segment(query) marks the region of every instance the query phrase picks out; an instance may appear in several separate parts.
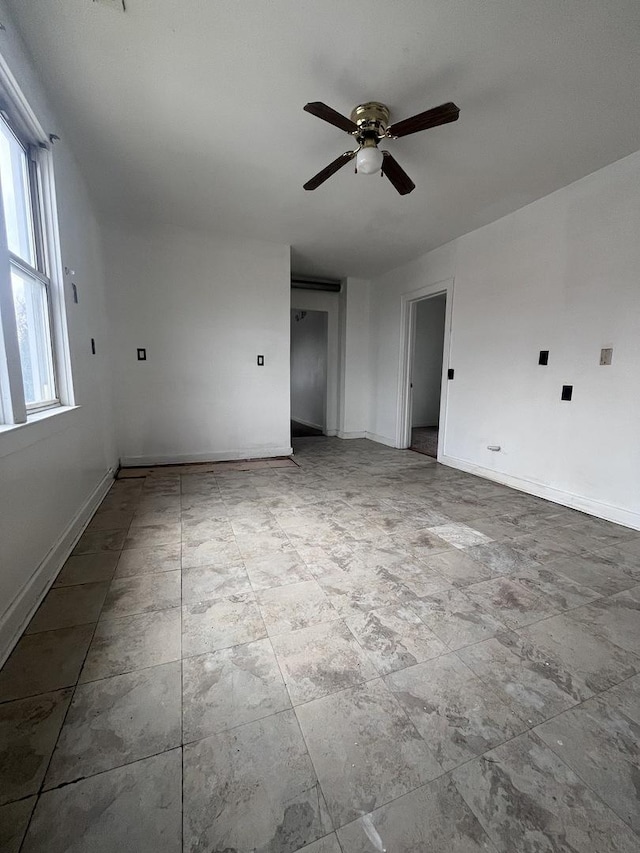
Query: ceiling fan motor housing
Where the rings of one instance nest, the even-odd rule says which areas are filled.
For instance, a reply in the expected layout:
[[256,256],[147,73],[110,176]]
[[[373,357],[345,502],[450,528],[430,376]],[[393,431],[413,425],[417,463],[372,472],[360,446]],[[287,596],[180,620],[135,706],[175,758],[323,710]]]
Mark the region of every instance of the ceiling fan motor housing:
[[351,120],[358,126],[358,132],[354,132],[354,136],[358,142],[362,145],[368,140],[373,140],[377,141],[385,137],[389,121],[390,112],[387,106],[378,102],[368,102],[355,107],[351,114]]

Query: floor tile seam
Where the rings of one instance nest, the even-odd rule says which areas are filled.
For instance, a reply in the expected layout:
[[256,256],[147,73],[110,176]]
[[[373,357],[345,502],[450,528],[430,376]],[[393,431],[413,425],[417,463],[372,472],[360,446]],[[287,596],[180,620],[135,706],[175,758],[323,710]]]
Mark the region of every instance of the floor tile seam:
[[629,539],[626,538],[621,541],[606,544],[589,552],[591,556],[600,556],[601,552],[609,550],[612,548],[617,548],[624,551],[624,545],[634,542],[640,542],[640,531],[638,531],[638,537],[633,537]]
[[37,807],[44,789],[45,781],[50,770],[52,761],[60,740],[61,735],[63,730],[78,688],[79,680],[85,665],[92,644],[94,640],[101,614],[111,585],[110,581],[95,621],[93,631],[80,667],[73,687],[64,689],[71,689],[71,694],[67,706],[46,764],[40,785],[35,793],[37,798],[27,824],[20,849],[22,849]]
[[[183,607],[181,604],[170,604],[170,605],[158,607],[154,605],[154,608],[146,610],[129,612],[123,614],[115,615],[108,614],[103,617],[99,618],[98,623],[102,624],[119,618],[127,618],[137,616],[141,616],[153,613],[159,613],[164,611]],[[151,576],[158,574],[169,574],[169,572],[162,572],[158,573],[147,573]],[[181,573],[180,570],[172,570]]]
[[[376,675],[369,678],[359,680],[354,683],[330,692],[296,703],[292,702],[292,708],[295,709],[326,698],[335,696],[376,681],[383,681],[388,675],[392,675],[403,671],[409,667],[404,667],[381,676],[376,668]],[[392,690],[387,686],[385,681],[386,689]],[[414,663],[412,666],[418,665]],[[432,658],[431,661],[437,658]]]
[[[422,615],[416,611],[414,611],[421,620],[450,651],[456,651],[477,645],[495,637],[497,632],[495,632],[488,637],[457,647],[453,647],[450,641],[448,642],[442,638],[435,627],[432,627]],[[490,614],[480,607],[484,615],[488,616],[498,622],[503,627],[504,631],[510,631],[510,629],[500,620]],[[466,588],[452,587],[455,591],[463,594]],[[418,602],[423,602],[430,597],[426,596],[423,598],[416,597]],[[447,592],[446,588],[440,592]],[[440,593],[434,593],[436,596]]]
[[[269,643],[277,665],[290,702],[290,709],[294,716],[303,743],[305,747],[310,764],[316,779],[316,783],[322,793],[325,804],[327,804],[327,797],[322,787],[318,773],[310,751],[309,746],[294,706],[290,690],[281,667],[279,659],[270,637],[268,637]],[[334,832],[336,828],[332,817],[327,806],[327,815],[331,826]]]
[[[573,607],[554,615],[562,615],[566,614],[570,619],[583,627],[597,639],[604,640],[627,654],[631,654],[635,657],[640,658],[640,653],[627,649],[595,630],[592,625],[588,625],[581,621],[575,619],[575,611],[585,607],[605,601],[630,590],[623,590],[618,593],[613,593]],[[635,585],[640,587],[640,584]]]
[[121,575],[117,575],[117,566],[116,569],[116,573],[110,580],[127,580],[150,577],[161,574],[165,574],[177,571],[182,571],[182,568],[178,569],[172,568],[156,570],[155,571],[139,572],[133,574]]
[[[348,617],[342,617],[344,623],[354,640],[378,674],[378,677],[384,679],[386,674],[388,675],[392,673],[383,673],[375,662],[373,654],[365,647],[356,635],[347,621]],[[403,667],[398,670],[393,670],[393,672],[400,671],[409,667]],[[373,678],[371,679],[367,679],[362,683],[366,683],[369,681],[376,680]],[[363,615],[366,615],[374,611],[369,611]]]
[[[555,608],[544,616],[527,623],[516,628],[512,628],[505,624],[508,629],[513,631],[520,630],[535,624],[548,618],[564,614],[597,600],[603,596],[596,595],[594,599],[573,606],[569,608]],[[551,597],[538,592],[532,605],[525,608],[525,613],[533,609],[537,606],[538,602],[544,602]],[[491,582],[498,578],[489,578],[489,579],[468,585],[465,590]],[[510,580],[520,586],[528,592],[529,591],[527,587],[519,583],[516,577],[510,576],[501,576],[506,580]],[[499,617],[494,616],[491,612],[486,611],[487,615],[502,621]],[[475,604],[479,603],[473,599]]]
[[38,800],[44,795],[52,793],[78,783],[84,782],[125,767],[130,767],[141,762],[178,750],[182,753],[183,747],[181,743],[165,749],[127,761],[121,763],[94,773],[89,773],[67,781],[58,784],[52,787],[41,790],[38,795]]
[[116,532],[123,531],[127,534],[132,525],[133,519],[133,515],[131,521],[125,526],[111,528],[107,528],[95,530],[89,530],[90,526],[99,514],[99,506],[91,517],[90,521],[87,524],[82,533],[87,532],[95,534],[98,533]]
[[[518,735],[499,745],[497,748],[503,747],[520,737],[526,736],[530,737],[532,733],[542,743],[543,747],[549,749],[552,753],[569,772],[578,778],[589,793],[596,797],[603,807],[605,812],[613,815],[622,823],[628,827],[628,826],[611,807],[606,804],[582,779],[564,759],[557,755],[553,749],[535,733],[534,729],[532,728]],[[493,836],[489,834],[473,807],[472,802],[458,786],[455,779],[452,779],[457,791],[469,809],[473,814],[494,847],[498,850],[497,843],[494,843]],[[470,762],[469,762],[452,769],[451,773],[456,772]],[[480,756],[476,756],[472,761],[484,758],[487,753],[484,753]]]
[[[350,825],[359,821],[362,817],[366,817],[383,808],[387,808],[394,803],[423,789],[427,788],[431,785],[447,776],[451,776],[454,770],[456,770],[481,756],[474,756],[474,757],[450,770],[442,770],[442,772],[430,779],[406,790],[396,796],[377,804],[373,810],[357,818],[350,820],[335,827],[334,832],[338,835],[339,831]],[[462,794],[458,789],[456,784],[456,789],[462,798]],[[451,779],[452,783],[455,785],[455,780]],[[485,833],[484,827],[481,827]],[[468,809],[470,807],[467,802]],[[331,819],[333,824],[333,817]]]
[[[560,609],[556,609],[542,617],[517,628],[511,628],[502,622],[506,630],[517,632],[551,618],[566,614],[569,615],[574,611],[580,608],[613,596],[618,593],[614,593],[607,596],[603,595],[599,595],[595,598],[568,608]],[[518,581],[516,576],[498,574],[486,580],[494,580],[497,578],[501,578]],[[484,608],[478,605],[486,615],[500,622],[502,621],[499,617],[495,616]],[[478,584],[470,584],[463,587],[454,587],[460,592],[464,594],[469,587]],[[467,648],[485,640],[480,640],[459,648]],[[476,583],[486,583],[486,581],[480,581]]]
[[[496,700],[519,720],[525,727],[522,732],[517,734],[503,742],[503,744],[521,735],[526,731],[531,731],[535,724],[522,717],[520,711],[515,709],[509,704],[505,700],[495,688],[493,684],[477,673],[457,652],[461,650],[452,650],[451,654],[454,654],[459,662]],[[480,754],[483,755],[489,750]]]
[[[337,616],[316,622],[311,622],[300,627],[287,631],[281,631],[274,633],[269,632],[266,620],[262,612],[262,607],[256,598],[256,604],[260,611],[263,621],[267,627],[267,630],[269,637],[278,637],[291,635],[297,632],[323,625],[332,624],[345,618],[336,611]],[[277,587],[274,589],[278,589],[282,587]]]
[[[231,732],[234,732],[241,728],[251,725],[255,723],[264,721],[287,712],[293,711],[294,707],[289,699],[289,705],[278,710],[267,713],[260,716],[231,725],[191,738],[183,738],[181,742],[181,746],[190,746],[204,740]],[[286,690],[286,685],[283,679],[283,685]]]
[[[586,690],[591,694],[584,699],[578,700],[574,700],[574,704],[553,714],[541,723],[530,723],[527,730],[532,730],[536,727],[570,710],[573,710],[584,703],[620,685],[633,678],[637,677],[640,673],[640,657],[638,668],[635,673],[620,680],[599,691],[595,691],[591,688],[585,685]],[[503,705],[506,704],[496,692],[491,682],[485,679],[482,675],[478,673],[460,656],[460,652],[493,638],[487,638],[476,643],[452,651],[463,665],[472,672],[472,674],[482,682],[485,687],[498,696]],[[513,711],[514,714],[524,722],[528,724],[529,721],[521,717],[519,711]],[[573,700],[575,698],[561,688],[559,688],[568,698]],[[570,673],[572,677],[576,677],[574,673]],[[510,706],[507,707],[511,710]]]
[[[451,781],[460,797],[476,820],[486,842],[488,853],[498,853],[499,849],[494,842],[461,792],[455,780],[451,776]],[[372,812],[368,812],[366,816],[370,815],[382,808],[386,808],[404,797],[427,788],[435,782],[443,779],[444,776],[453,774],[452,770],[415,788],[408,792],[401,794],[382,805],[377,805]],[[337,837],[339,830],[358,822],[362,818],[357,818],[342,825],[335,831]],[[458,770],[457,766],[454,770]]]
[[[557,744],[550,744],[534,730],[546,724],[564,713],[575,710],[580,706],[574,706],[548,720],[546,720],[531,730],[540,740],[554,755],[571,772],[590,793],[594,797],[600,802],[605,811],[612,814],[635,835],[640,836],[640,830],[636,830],[613,806],[609,805],[597,791],[592,786],[564,756],[559,753],[556,748]],[[593,697],[583,701],[590,701]]]

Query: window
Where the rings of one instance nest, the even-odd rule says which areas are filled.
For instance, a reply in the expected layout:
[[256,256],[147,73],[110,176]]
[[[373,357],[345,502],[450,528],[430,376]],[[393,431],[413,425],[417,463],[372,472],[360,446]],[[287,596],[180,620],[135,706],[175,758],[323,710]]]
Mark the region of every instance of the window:
[[[65,328],[64,320],[60,321],[62,306],[60,293],[52,286],[51,258],[59,259],[56,240],[57,232],[51,211],[55,211],[50,156],[47,146],[38,143],[43,135],[37,128],[32,114],[21,98],[7,106],[5,81],[0,67],[0,405],[0,423],[10,424],[23,423],[34,413],[61,405],[61,379],[59,365],[65,365],[66,341],[56,340],[56,331]],[[70,383],[62,382],[68,391]],[[10,94],[17,94],[14,86]]]

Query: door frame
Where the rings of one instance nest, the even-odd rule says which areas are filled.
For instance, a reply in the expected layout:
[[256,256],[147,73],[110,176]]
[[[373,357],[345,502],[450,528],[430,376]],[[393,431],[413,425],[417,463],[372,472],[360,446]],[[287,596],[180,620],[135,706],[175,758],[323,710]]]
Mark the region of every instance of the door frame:
[[396,447],[403,449],[409,448],[411,441],[411,417],[412,411],[411,376],[412,362],[415,338],[416,303],[441,294],[446,294],[445,313],[445,324],[443,350],[438,439],[437,460],[440,461],[445,455],[446,425],[448,406],[448,372],[450,360],[454,285],[454,279],[450,278],[423,287],[401,296],[401,317],[398,391],[396,428]]

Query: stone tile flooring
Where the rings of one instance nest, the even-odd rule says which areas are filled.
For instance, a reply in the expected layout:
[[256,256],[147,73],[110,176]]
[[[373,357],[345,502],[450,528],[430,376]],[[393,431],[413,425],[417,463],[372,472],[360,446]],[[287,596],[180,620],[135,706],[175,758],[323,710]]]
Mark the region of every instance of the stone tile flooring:
[[0,674],[0,851],[96,853],[215,853],[472,853],[638,853],[640,837],[640,534],[439,465],[427,457],[362,441],[315,438],[296,441],[296,465],[255,464],[142,470],[115,483]]

